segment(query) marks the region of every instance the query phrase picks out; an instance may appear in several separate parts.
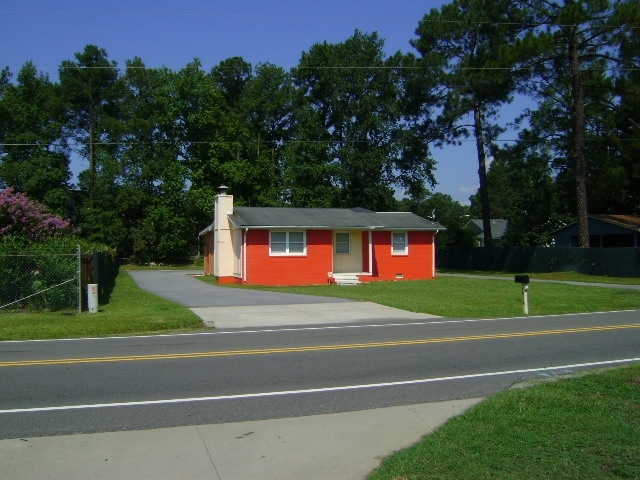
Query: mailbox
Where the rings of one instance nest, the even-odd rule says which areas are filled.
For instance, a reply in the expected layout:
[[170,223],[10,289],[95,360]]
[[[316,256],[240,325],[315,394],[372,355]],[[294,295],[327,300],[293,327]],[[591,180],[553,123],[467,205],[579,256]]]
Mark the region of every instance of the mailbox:
[[527,284],[529,283],[529,276],[527,275],[515,275],[515,281],[516,283]]

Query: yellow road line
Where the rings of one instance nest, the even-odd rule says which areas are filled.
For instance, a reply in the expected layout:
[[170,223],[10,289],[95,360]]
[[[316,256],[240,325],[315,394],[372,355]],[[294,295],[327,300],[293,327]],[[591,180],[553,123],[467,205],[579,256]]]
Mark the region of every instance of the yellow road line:
[[117,356],[35,360],[4,362],[0,362],[0,367],[33,366],[69,364],[118,362],[131,361],[158,360],[188,359],[248,355],[260,355],[280,353],[291,353],[356,349],[419,345],[494,339],[499,339],[580,333],[640,328],[640,324],[624,324],[626,325],[604,326],[535,331],[479,335],[396,341],[346,344],[259,349],[200,352],[176,354],[164,354]]

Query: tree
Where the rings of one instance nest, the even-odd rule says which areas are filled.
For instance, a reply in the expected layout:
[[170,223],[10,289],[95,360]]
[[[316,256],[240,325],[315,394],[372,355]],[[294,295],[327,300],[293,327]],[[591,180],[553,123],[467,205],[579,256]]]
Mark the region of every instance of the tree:
[[527,92],[537,94],[544,102],[546,111],[553,111],[559,121],[569,120],[560,128],[556,127],[546,131],[554,135],[555,148],[558,156],[554,166],[564,173],[570,172],[575,184],[575,212],[577,218],[579,247],[589,247],[588,216],[588,181],[593,162],[587,158],[607,157],[608,151],[599,140],[609,118],[608,112],[614,101],[612,79],[609,73],[616,61],[616,53],[620,45],[620,36],[625,29],[627,20],[617,14],[618,5],[605,0],[574,1],[567,0],[561,4],[544,0],[533,0],[524,3],[534,16],[530,36],[520,45],[528,52],[523,66],[531,69],[534,80],[523,84]]
[[2,146],[0,146],[0,183],[26,194],[31,198],[45,204],[54,211],[61,213],[66,211],[70,174],[68,153],[62,134],[61,113],[57,104],[57,90],[45,74],[38,73],[33,63],[27,62],[18,73],[16,85],[8,82],[8,69],[3,76],[6,80],[0,91],[0,135]]
[[618,210],[614,213],[640,214],[640,163],[637,158],[640,150],[640,7],[637,2],[629,0],[618,3],[616,23],[623,24],[627,27],[621,31],[615,85],[615,96],[620,99],[614,110],[615,118],[615,135],[612,141],[614,153],[611,157],[616,166],[615,171],[616,175],[607,175],[607,178],[617,178],[617,188],[614,193],[608,196],[609,204],[613,204]]
[[117,116],[116,109],[120,105],[117,90],[119,73],[115,61],[109,62],[106,50],[88,44],[83,51],[75,54],[76,61],[64,60],[59,68],[60,86],[67,113],[66,118],[66,128],[81,146],[78,152],[88,160],[89,164],[87,184],[90,209],[94,208],[94,202],[96,194],[96,177],[104,157],[97,149],[100,144],[108,143],[110,131]]
[[[404,124],[399,102],[402,92],[402,78],[399,72],[398,57],[386,59],[383,50],[383,42],[376,33],[366,34],[356,30],[353,36],[340,44],[314,44],[308,52],[304,52],[298,65],[293,71],[294,83],[298,90],[297,111],[304,115],[304,122],[317,121],[317,126],[307,125],[302,133],[314,135],[313,137],[296,137],[297,142],[322,142],[326,152],[318,159],[324,163],[319,169],[331,168],[331,183],[339,188],[340,196],[337,200],[339,206],[364,206],[372,209],[383,210],[395,207],[394,191],[406,178],[397,173],[405,167],[402,163],[404,153],[398,140]],[[431,180],[430,160],[422,158],[425,169],[413,169],[420,181]]]
[[439,193],[434,193],[426,196],[418,202],[412,202],[407,199],[403,199],[400,203],[401,209],[410,211],[422,217],[438,223],[447,228],[437,233],[436,244],[438,249],[445,249],[459,247],[470,247],[474,245],[475,241],[473,234],[466,226],[469,220],[469,207],[465,206],[454,200],[450,195]]
[[[548,152],[544,144],[535,141],[530,131],[526,130],[521,133],[521,142],[494,151],[495,157],[487,174],[487,182],[492,194],[492,217],[508,220],[508,226],[501,243],[505,245],[526,246],[545,246],[551,242],[551,233],[570,219],[561,213],[559,197],[549,164]],[[478,193],[471,198],[471,216],[477,216],[481,211],[481,201]]]
[[253,188],[253,202],[263,206],[278,206],[284,204],[283,187],[283,152],[285,143],[292,138],[292,115],[295,92],[290,74],[281,68],[271,64],[259,64],[255,69],[255,73],[245,86],[244,95],[239,105],[239,110],[248,128],[249,142],[246,154],[253,162],[256,173]]
[[[514,68],[513,51],[510,47],[521,32],[525,16],[518,3],[507,0],[455,0],[438,10],[434,9],[421,20],[416,31],[418,38],[410,42],[421,54],[420,65],[428,78],[426,82],[439,86],[442,90],[440,124],[445,141],[452,143],[473,134],[476,144],[485,245],[490,246],[492,241],[490,225],[491,211],[486,176],[486,158],[489,145],[501,130],[488,120],[496,115],[499,106],[510,101],[514,90],[518,72]],[[466,122],[471,116],[471,123]]]
[[126,146],[120,157],[121,178],[117,201],[118,210],[126,222],[127,237],[124,244],[119,247],[120,252],[140,263],[166,261],[171,261],[188,256],[195,233],[193,213],[188,207],[187,168],[184,161],[185,132],[181,120],[181,106],[176,94],[176,74],[167,68],[149,69],[139,57],[126,62],[126,71],[122,79],[126,95],[122,111],[122,118],[126,125],[122,138]]

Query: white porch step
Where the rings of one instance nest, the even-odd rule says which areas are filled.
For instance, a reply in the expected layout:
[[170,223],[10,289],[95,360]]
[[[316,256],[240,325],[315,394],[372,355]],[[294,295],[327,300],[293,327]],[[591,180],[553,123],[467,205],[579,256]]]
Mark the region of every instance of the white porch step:
[[353,274],[338,274],[334,273],[333,278],[334,282],[338,285],[357,285],[361,283],[357,275]]

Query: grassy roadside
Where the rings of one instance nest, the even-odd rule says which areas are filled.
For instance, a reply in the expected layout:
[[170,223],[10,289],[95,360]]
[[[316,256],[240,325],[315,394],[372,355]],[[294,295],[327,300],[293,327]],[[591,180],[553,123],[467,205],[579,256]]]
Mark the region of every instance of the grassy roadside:
[[203,327],[201,319],[188,309],[140,289],[126,271],[121,270],[116,280],[116,284],[109,303],[100,306],[97,314],[66,312],[40,313],[0,313],[0,340],[48,339],[63,338],[92,337],[119,335],[151,334],[191,330]]
[[380,467],[369,475],[368,480],[396,480],[533,479],[589,479],[640,478],[640,364],[628,366],[552,382],[546,382],[523,389],[512,389],[498,393],[459,416],[450,420],[440,428],[409,448],[400,451],[383,460]]
[[[372,282],[350,287],[344,287],[333,285],[322,285],[295,287],[258,287],[264,290],[293,293],[327,296],[373,302],[392,307],[420,313],[426,313],[445,317],[464,318],[495,318],[519,316],[523,315],[521,286],[512,281],[492,281],[477,279],[450,277],[441,277],[433,281]],[[635,290],[615,289],[548,283],[531,283],[529,290],[529,315],[544,315],[636,309],[640,308],[640,291]],[[214,283],[213,277],[198,277],[203,281]]]
[[[79,315],[73,312],[37,313],[0,313],[0,340],[16,340],[147,334],[194,330],[202,328],[201,320],[188,309],[139,289],[127,272],[127,267],[121,269],[109,304],[100,306],[100,312],[94,315],[85,312]],[[496,318],[522,315],[521,287],[513,282],[449,277],[441,277],[434,281],[377,282],[351,287],[340,287],[333,285],[276,288],[261,287],[266,290],[339,297],[373,302],[405,310],[457,318]],[[555,284],[531,283],[529,298],[531,315],[542,315],[640,308],[640,292],[635,290],[623,290]],[[215,283],[214,277],[197,277],[206,282]],[[593,281],[602,281],[600,277],[587,277]],[[554,278],[559,280],[574,279],[564,276]],[[146,267],[152,269],[167,267]]]

